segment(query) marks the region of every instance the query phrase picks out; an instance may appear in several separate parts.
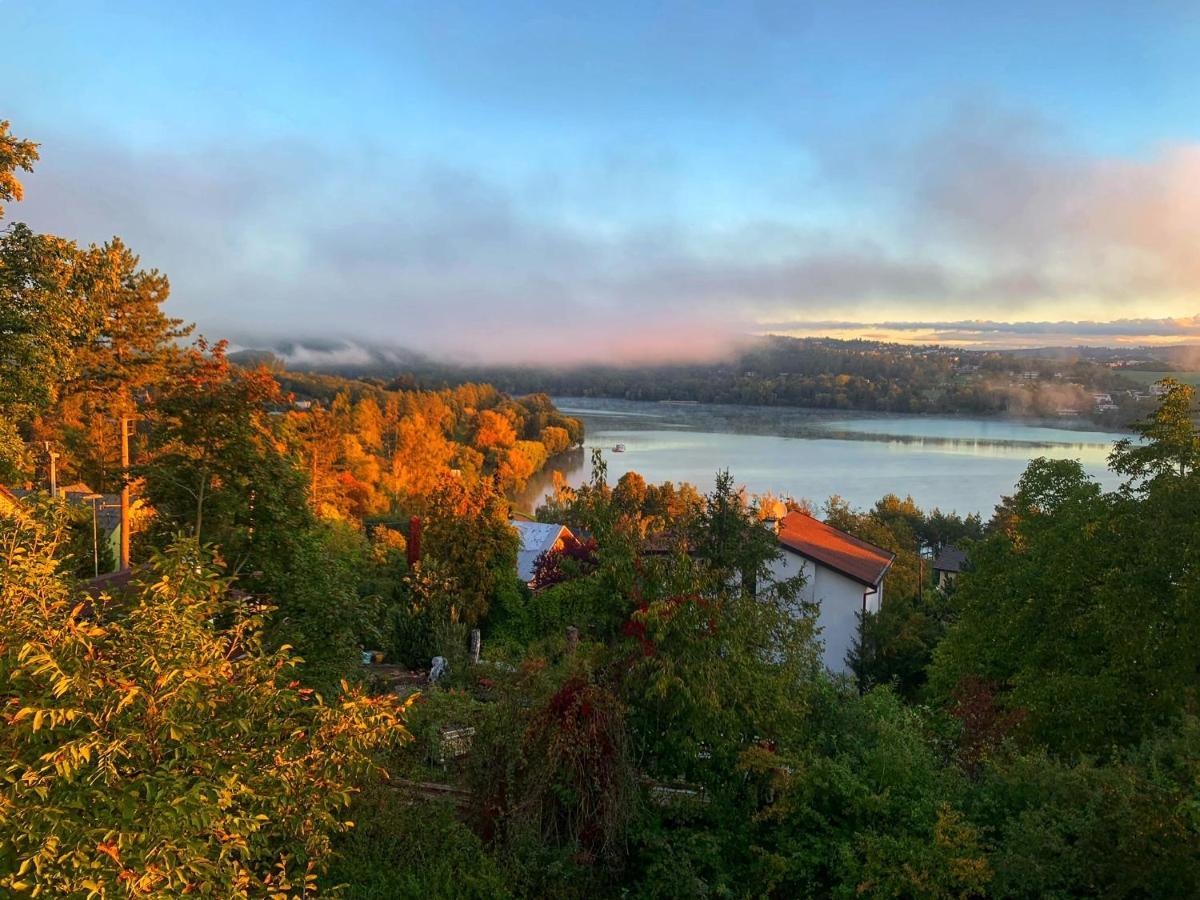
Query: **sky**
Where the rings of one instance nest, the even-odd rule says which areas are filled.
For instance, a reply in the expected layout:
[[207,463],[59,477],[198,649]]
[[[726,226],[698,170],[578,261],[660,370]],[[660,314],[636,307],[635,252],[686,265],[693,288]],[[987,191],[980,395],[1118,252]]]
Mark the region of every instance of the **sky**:
[[196,3],[0,0],[0,115],[17,135],[41,142],[41,160],[7,218],[87,243],[119,235],[173,283],[168,311],[242,347],[307,340],[316,353],[395,347],[471,361],[555,363],[709,357],[752,334],[826,335],[982,346],[1198,342],[1200,331],[1200,4],[1196,2],[742,2],[514,2]]

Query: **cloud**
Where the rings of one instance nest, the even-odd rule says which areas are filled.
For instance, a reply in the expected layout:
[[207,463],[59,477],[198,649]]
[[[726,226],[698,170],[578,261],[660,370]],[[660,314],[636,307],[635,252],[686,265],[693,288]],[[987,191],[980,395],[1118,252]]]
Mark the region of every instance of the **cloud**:
[[[42,229],[94,242],[118,233],[173,280],[172,313],[198,321],[201,332],[245,345],[273,345],[321,338],[334,340],[349,360],[363,348],[396,347],[472,361],[557,363],[717,357],[750,332],[833,326],[831,312],[851,328],[965,341],[1038,340],[1063,335],[1101,340],[1145,337],[1191,337],[1195,332],[1152,319],[1106,321],[1113,313],[1184,312],[1200,295],[1200,143],[1165,146],[1144,158],[1103,158],[1080,151],[1040,121],[977,106],[957,108],[942,126],[901,148],[865,146],[858,165],[828,168],[829,188],[846,207],[836,220],[783,211],[740,210],[735,221],[697,220],[678,205],[688,186],[663,158],[628,156],[610,177],[644,185],[655,200],[632,216],[633,201],[600,178],[581,190],[578,172],[537,171],[523,179],[371,147],[333,151],[312,139],[231,142],[185,150],[131,150],[114,141],[46,134],[39,171],[27,181],[27,200],[8,214]],[[1036,318],[1051,306],[1079,319],[1073,322],[1003,322],[1010,312]]]
[[1184,317],[1156,319],[1152,318],[1120,319],[1108,321],[1020,321],[1010,322],[983,320],[917,321],[883,321],[861,322],[838,320],[814,321],[782,321],[763,323],[763,331],[807,336],[860,336],[874,339],[1013,347],[1043,346],[1049,344],[1083,345],[1088,344],[1148,344],[1193,339],[1200,340],[1200,315]]
[[909,206],[910,224],[972,255],[990,267],[1029,278],[1029,301],[1088,295],[1110,302],[1161,295],[1200,294],[1200,143],[1164,143],[1142,158],[1101,157],[1072,148],[1066,137],[1044,122],[987,107],[964,106],[942,127],[916,143],[909,153],[912,190]]

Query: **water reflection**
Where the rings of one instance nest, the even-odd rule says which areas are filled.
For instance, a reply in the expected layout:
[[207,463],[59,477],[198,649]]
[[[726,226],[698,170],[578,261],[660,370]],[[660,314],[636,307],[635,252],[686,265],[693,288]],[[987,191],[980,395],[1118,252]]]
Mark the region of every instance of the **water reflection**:
[[[1104,465],[1117,434],[1014,421],[834,413],[824,411],[703,405],[672,406],[665,404],[573,399],[558,400],[560,408],[584,419],[588,435],[586,448],[556,459],[551,469],[537,475],[517,502],[531,511],[552,488],[553,471],[559,471],[574,486],[589,478],[591,448],[601,448],[613,482],[628,470],[638,471],[649,481],[691,481],[703,490],[711,486],[714,472],[726,467],[752,492],[770,491],[821,501],[836,492],[858,506],[869,505],[885,493],[911,494],[921,506],[986,514],[1011,489],[1030,459],[1039,456],[1076,459],[1108,488],[1117,484]],[[626,445],[625,453],[610,452],[617,442]]]

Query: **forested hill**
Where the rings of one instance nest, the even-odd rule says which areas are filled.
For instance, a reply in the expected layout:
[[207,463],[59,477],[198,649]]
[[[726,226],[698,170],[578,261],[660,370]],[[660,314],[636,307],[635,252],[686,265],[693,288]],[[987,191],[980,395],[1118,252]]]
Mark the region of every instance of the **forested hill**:
[[[917,347],[877,342],[771,336],[757,339],[730,360],[633,366],[595,365],[564,368],[541,366],[465,366],[412,357],[393,363],[382,357],[371,363],[337,368],[338,374],[362,377],[379,386],[428,389],[482,381],[514,394],[541,392],[559,396],[584,396],[656,401],[670,400],[944,414],[1060,416],[1065,411],[1112,426],[1122,426],[1150,409],[1141,384],[1122,373],[1123,360],[1093,359],[1085,353],[1066,355],[1059,351],[1045,354],[973,351],[941,347]],[[1100,409],[1095,394],[1110,394],[1110,409]],[[256,361],[266,358],[278,366],[282,361],[251,350]],[[320,389],[322,376],[315,376],[314,388]]]

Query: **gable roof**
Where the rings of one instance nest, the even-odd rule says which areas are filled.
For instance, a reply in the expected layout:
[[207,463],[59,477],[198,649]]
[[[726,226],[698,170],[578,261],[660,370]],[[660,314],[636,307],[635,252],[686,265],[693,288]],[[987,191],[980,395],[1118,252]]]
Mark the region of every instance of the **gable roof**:
[[528,582],[533,580],[536,560],[543,553],[551,549],[563,535],[572,534],[564,525],[514,520],[510,520],[510,524],[517,530],[521,540],[517,563],[518,574],[522,581]]
[[937,556],[933,563],[934,571],[960,572],[964,569],[967,556],[967,552],[954,545],[946,545]]
[[824,523],[802,512],[792,511],[779,522],[778,539],[783,547],[869,587],[877,587],[895,559],[894,554]]

